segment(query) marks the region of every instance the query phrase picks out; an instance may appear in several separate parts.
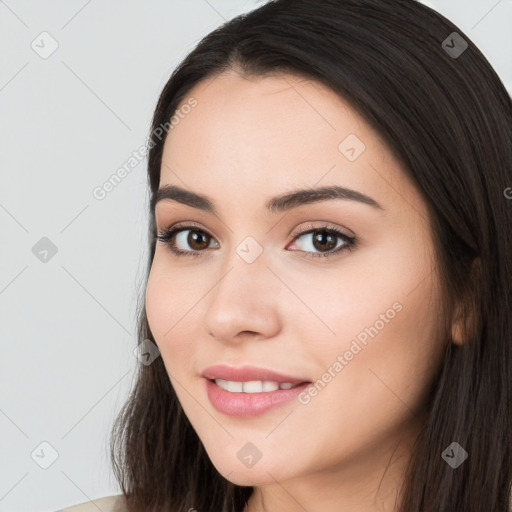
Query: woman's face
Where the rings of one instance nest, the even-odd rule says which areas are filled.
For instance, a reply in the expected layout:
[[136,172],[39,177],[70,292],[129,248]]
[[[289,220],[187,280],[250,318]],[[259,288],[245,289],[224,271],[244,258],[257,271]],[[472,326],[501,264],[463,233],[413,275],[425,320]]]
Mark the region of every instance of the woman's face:
[[[186,414],[219,472],[238,485],[262,485],[314,475],[372,476],[377,484],[399,439],[417,431],[419,414],[443,353],[439,283],[426,204],[380,136],[342,99],[320,83],[288,75],[246,79],[231,71],[196,86],[189,95],[197,101],[168,133],[163,152],[160,187],[179,187],[184,193],[171,192],[155,206],[157,230],[161,233],[179,223],[181,228],[167,243],[158,240],[145,297],[148,320],[172,384]],[[216,364],[231,368],[256,367],[254,373],[225,374],[208,368]],[[274,389],[293,377],[300,385],[295,389]],[[233,383],[212,382],[219,375]],[[173,254],[172,243],[186,255]],[[265,375],[265,369],[288,377]],[[312,191],[294,196],[300,190]]]

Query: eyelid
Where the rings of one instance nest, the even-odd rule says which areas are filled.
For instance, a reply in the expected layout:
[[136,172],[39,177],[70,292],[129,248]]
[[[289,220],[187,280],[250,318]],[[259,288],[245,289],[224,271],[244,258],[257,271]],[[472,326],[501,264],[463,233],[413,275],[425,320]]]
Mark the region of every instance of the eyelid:
[[327,221],[313,221],[316,222],[321,222],[320,226],[310,222],[304,226],[298,229],[292,230],[295,234],[293,236],[293,240],[302,235],[312,231],[323,230],[331,230],[339,232],[343,235],[350,239],[355,239],[356,237],[355,233],[347,228],[338,226],[331,223]]
[[[181,221],[170,225],[169,227],[165,227],[161,230],[157,230],[157,237],[164,235],[172,231],[174,232],[191,230],[191,228],[197,228],[197,230],[203,232],[209,236],[213,240],[218,244],[217,238],[207,229],[201,224],[195,221]],[[186,251],[191,253],[195,251]]]
[[157,235],[166,233],[172,230],[192,228],[192,227],[196,228],[201,231],[203,231],[213,238],[215,238],[208,229],[207,229],[201,224],[195,221],[182,221],[171,224],[168,227],[165,223],[161,223],[165,226],[158,230],[158,224],[156,227]]
[[[358,237],[344,233],[340,228],[331,226],[330,223],[324,221],[321,225],[314,225],[312,222],[296,230],[291,241],[286,247],[287,248],[298,239],[307,234],[310,234],[316,231],[327,231],[333,233],[336,238],[343,240],[343,245],[333,250],[323,252],[319,252],[300,250],[292,250],[291,252],[303,253],[304,257],[308,258],[325,257],[334,257],[345,251],[351,251],[359,245]],[[203,256],[207,250],[185,250],[176,248],[175,243],[175,238],[178,232],[193,230],[195,228],[205,234],[218,244],[216,238],[205,228],[201,224],[194,221],[182,221],[171,225],[163,230],[158,230],[156,238],[169,246],[169,250],[177,256],[194,257]]]
[[[356,238],[355,232],[343,226],[341,228],[327,221],[313,221],[323,223],[320,225],[315,225],[311,222],[306,225],[298,229],[293,229],[288,233],[287,238],[294,232],[292,240],[293,242],[299,235],[305,234],[309,231],[324,229],[330,229],[343,232],[341,233],[349,238]],[[174,229],[195,227],[202,231],[203,231],[213,238],[217,238],[212,233],[201,224],[195,221],[181,221],[170,225],[159,230],[156,226],[157,234],[162,234],[171,230]]]

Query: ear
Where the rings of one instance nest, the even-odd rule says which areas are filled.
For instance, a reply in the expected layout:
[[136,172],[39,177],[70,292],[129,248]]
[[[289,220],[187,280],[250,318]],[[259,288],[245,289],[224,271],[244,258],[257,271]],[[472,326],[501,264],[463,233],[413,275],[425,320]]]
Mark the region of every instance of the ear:
[[471,293],[476,293],[476,288],[478,290],[477,281],[480,277],[480,273],[481,269],[480,264],[480,258],[476,258],[473,262],[470,276],[471,286],[471,292],[469,292],[470,297],[464,297],[465,300],[461,300],[457,303],[452,321],[451,332],[451,338],[454,343],[460,346],[467,342],[473,335],[476,330],[476,311],[474,311],[474,301],[471,300]]
[[452,342],[459,346],[463,345],[466,339],[466,336],[464,324],[464,318],[463,309],[460,304],[458,304],[452,321],[451,336]]

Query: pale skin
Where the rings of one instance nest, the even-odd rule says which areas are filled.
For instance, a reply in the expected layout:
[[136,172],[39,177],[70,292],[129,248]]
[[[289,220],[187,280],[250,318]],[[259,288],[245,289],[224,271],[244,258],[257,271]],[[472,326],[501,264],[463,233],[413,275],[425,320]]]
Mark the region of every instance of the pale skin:
[[[146,292],[147,317],[170,379],[185,412],[217,470],[232,483],[256,487],[246,511],[397,512],[404,469],[421,422],[421,411],[447,341],[441,330],[440,283],[426,203],[382,138],[342,98],[320,83],[289,74],[246,78],[231,70],[197,85],[190,93],[198,105],[168,133],[163,152],[160,186],[175,185],[208,197],[216,207],[217,215],[168,199],[156,204],[157,231],[162,232],[180,221],[207,235],[200,257],[176,256],[164,242],[158,241]],[[309,403],[288,402],[254,418],[237,418],[220,413],[209,402],[200,373],[208,366],[220,363],[236,366],[250,364],[317,381],[349,349],[352,341],[397,302],[403,307]],[[264,205],[270,198],[300,189],[338,185],[363,193],[380,204],[381,209],[355,200],[331,199],[301,205],[286,212],[270,213]],[[345,241],[335,236],[330,258],[321,255],[322,246],[314,246],[311,232],[293,240],[299,229],[310,226],[319,230],[326,225],[358,239],[356,248],[334,253]],[[349,134],[355,134],[366,147],[353,162],[338,147]],[[250,235],[263,251],[251,264],[244,260],[235,250]],[[250,441],[263,455],[255,465],[247,468],[236,455]],[[186,227],[174,240],[180,250],[193,252]],[[454,341],[459,342],[459,325],[453,324]]]

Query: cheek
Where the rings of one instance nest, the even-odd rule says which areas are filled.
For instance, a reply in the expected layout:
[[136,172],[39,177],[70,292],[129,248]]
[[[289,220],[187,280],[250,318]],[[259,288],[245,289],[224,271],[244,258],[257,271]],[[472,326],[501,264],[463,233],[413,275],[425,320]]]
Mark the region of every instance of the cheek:
[[377,379],[368,369],[375,366],[381,368],[390,382],[395,383],[399,389],[408,388],[411,374],[415,374],[418,379],[415,384],[419,393],[439,364],[442,347],[439,328],[441,321],[437,287],[438,279],[431,269],[435,267],[433,257],[427,244],[411,243],[410,234],[401,239],[396,235],[391,242],[352,254],[337,265],[314,277],[314,285],[296,277],[291,287],[311,308],[312,312],[304,311],[300,321],[302,331],[312,333],[304,338],[310,346],[309,351],[318,368],[328,371],[337,360],[338,355],[347,355],[346,359],[351,370],[342,373],[351,375],[350,380],[344,378],[347,393],[358,392],[369,384],[367,379]]
[[[308,352],[310,361],[315,361],[318,372],[314,395],[303,396],[305,422],[315,418],[327,418],[329,421],[315,421],[314,429],[317,434],[311,451],[323,455],[326,460],[336,461],[342,451],[355,452],[365,446],[375,450],[384,437],[390,436],[413,418],[413,413],[423,407],[434,375],[441,361],[442,345],[437,338],[437,310],[433,292],[433,273],[429,278],[414,265],[403,261],[387,266],[391,279],[381,272],[385,266],[381,261],[381,267],[370,275],[361,273],[347,272],[344,282],[355,286],[352,290],[347,287],[343,293],[338,290],[324,296],[319,312],[322,318],[337,335],[327,332],[313,350],[312,343]],[[337,452],[325,439],[338,439],[340,427],[344,430],[345,442]],[[308,332],[312,332],[314,323],[320,323],[311,315]],[[434,300],[430,306],[430,294]]]
[[152,265],[146,288],[145,305],[147,318],[151,331],[155,338],[157,345],[163,339],[166,332],[172,325],[172,320],[170,316],[174,312],[172,296],[174,285],[168,277],[162,272],[159,269],[155,259]]
[[342,371],[343,376],[333,388],[332,392],[345,396],[347,404],[356,397],[362,410],[380,411],[384,417],[400,410],[406,404],[410,409],[421,408],[434,375],[442,359],[443,345],[439,330],[440,320],[440,310],[437,298],[435,273],[430,273],[431,259],[422,257],[421,251],[411,251],[398,258],[395,253],[390,253],[393,257],[381,258],[378,270],[357,278],[357,289],[339,306],[346,317],[331,318],[341,342],[330,354],[330,365],[340,353],[347,362]]
[[196,289],[186,277],[187,273],[174,271],[170,265],[162,263],[155,257],[148,280],[145,299],[146,313],[150,328],[168,370],[183,368],[183,362],[194,355],[194,344],[190,337],[190,322],[195,322],[194,316],[197,305],[205,291]]
[[[430,323],[429,296],[432,281],[427,270],[431,264],[430,258],[414,248],[401,251],[396,246],[382,246],[379,250],[373,248],[352,254],[333,265],[319,271],[311,272],[310,279],[304,279],[304,273],[293,269],[285,275],[286,281],[303,304],[294,303],[295,313],[291,310],[285,311],[289,318],[295,317],[305,331],[311,333],[305,340],[314,344],[315,348],[328,355],[333,350],[343,349],[347,341],[359,336],[364,341],[366,330],[375,325],[379,331],[388,330],[390,324],[403,324],[404,317],[410,318],[410,327],[422,328]],[[297,318],[296,314],[299,307],[303,314]]]

